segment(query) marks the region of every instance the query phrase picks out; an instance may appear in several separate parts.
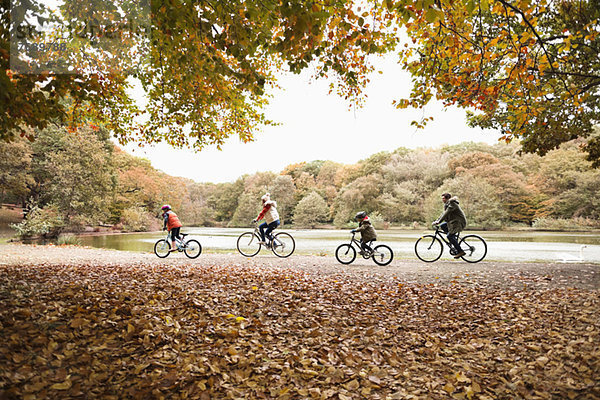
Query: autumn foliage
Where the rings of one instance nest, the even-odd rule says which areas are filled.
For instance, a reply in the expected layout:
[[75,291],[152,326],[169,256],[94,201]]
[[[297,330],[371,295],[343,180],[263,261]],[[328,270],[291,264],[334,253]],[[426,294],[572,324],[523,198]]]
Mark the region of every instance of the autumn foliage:
[[435,398],[481,399],[546,397],[581,399],[600,396],[597,378],[600,369],[598,299],[594,291],[571,289],[523,289],[523,285],[510,288],[460,279],[438,284],[408,283],[401,277],[343,272],[328,274],[317,271],[263,266],[259,268],[237,265],[173,265],[99,262],[95,265],[42,263],[0,267],[0,326],[4,338],[0,346],[0,396],[11,399],[100,397],[104,398],[278,398],[282,399]]

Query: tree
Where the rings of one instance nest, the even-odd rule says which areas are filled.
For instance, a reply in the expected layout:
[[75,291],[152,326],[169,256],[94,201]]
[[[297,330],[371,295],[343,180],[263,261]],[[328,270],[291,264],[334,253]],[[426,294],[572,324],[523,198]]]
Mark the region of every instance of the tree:
[[327,220],[329,216],[329,209],[324,199],[318,193],[313,191],[304,197],[297,205],[294,210],[294,223],[299,226],[303,227],[314,228],[319,222],[323,222]]
[[[11,70],[11,61],[18,59],[17,54],[11,54],[11,38],[11,30],[15,30],[19,27],[27,29],[31,26],[28,21],[35,20],[49,24],[57,21],[42,0],[1,0],[0,8],[0,140],[11,140],[19,135],[34,139],[33,131],[25,127],[41,129],[46,128],[50,122],[69,124],[74,127],[84,125],[91,119],[104,122],[118,136],[123,135],[134,112],[131,101],[126,94],[127,84],[125,75],[102,73],[81,70],[76,73],[52,73],[46,69],[33,73]],[[26,38],[35,42],[35,36]]]
[[[97,47],[103,50],[89,53],[99,57],[91,68],[84,58],[70,59],[78,69],[75,74],[55,74],[44,71],[37,75],[23,75],[10,70],[11,0],[3,0],[0,4],[0,108],[0,139],[10,139],[23,124],[42,128],[54,120],[83,123],[87,117],[108,123],[121,144],[133,140],[145,143],[164,141],[176,147],[188,146],[197,149],[210,144],[221,145],[228,136],[237,135],[243,141],[252,140],[255,131],[262,125],[271,123],[262,111],[269,97],[269,90],[275,83],[275,73],[284,69],[297,73],[312,64],[317,77],[336,78],[334,90],[346,98],[360,102],[360,94],[367,81],[368,65],[366,55],[385,51],[392,41],[371,25],[371,17],[380,10],[375,7],[356,7],[354,3],[340,0],[317,2],[311,0],[277,1],[224,1],[159,0],[151,2],[149,19],[141,32],[130,30],[111,46]],[[52,22],[64,27],[86,23],[92,18],[107,26],[126,26],[132,15],[122,12],[136,6],[131,0],[89,0],[82,4],[63,3],[56,13],[49,13],[43,2],[36,0],[17,0],[11,7],[18,17],[11,28],[36,20],[47,22],[52,14]],[[131,76],[138,80],[146,91],[148,103],[145,109],[145,122],[131,118],[140,113],[127,95]],[[79,51],[84,41],[77,39],[68,43]],[[123,48],[138,50],[134,55],[122,53]]]
[[274,180],[270,188],[271,198],[277,202],[277,208],[280,215],[282,224],[291,219],[293,209],[296,204],[295,195],[296,190],[291,176],[287,175],[279,175]]
[[105,136],[90,128],[81,128],[74,134],[69,133],[66,129],[51,127],[37,133],[37,139],[33,144],[32,175],[35,181],[32,192],[41,207],[48,205],[56,205],[67,225],[76,217],[93,222],[102,222],[108,217],[108,206],[114,186],[114,171],[110,161],[110,154],[106,150]]
[[32,151],[30,143],[24,139],[21,138],[10,143],[0,141],[0,177],[0,203],[8,200],[25,204],[29,192],[29,188],[33,183],[33,179],[30,173],[30,167],[32,159]]
[[[470,110],[469,121],[472,125],[501,130],[504,140],[521,139],[522,150],[543,154],[576,137],[589,137],[593,132],[593,126],[600,121],[600,60],[597,55],[600,47],[600,5],[598,0],[568,1],[526,0],[515,2],[503,0],[445,0],[416,2],[407,0],[386,0],[387,20],[404,27],[414,45],[403,47],[400,53],[402,65],[412,74],[414,86],[410,98],[397,101],[398,108],[425,106],[434,96],[447,106],[456,105]],[[600,136],[593,136],[583,145],[595,167],[600,166]],[[414,122],[418,127],[424,125],[430,117]]]
[[464,175],[458,177],[446,180],[442,186],[428,196],[425,206],[425,215],[427,221],[433,221],[439,217],[443,210],[443,205],[440,199],[442,193],[447,192],[458,197],[460,205],[466,216],[467,220],[467,226],[471,228],[477,227],[492,228],[499,228],[508,218],[507,213],[502,206],[495,194],[495,188],[483,179],[478,177],[472,177]]

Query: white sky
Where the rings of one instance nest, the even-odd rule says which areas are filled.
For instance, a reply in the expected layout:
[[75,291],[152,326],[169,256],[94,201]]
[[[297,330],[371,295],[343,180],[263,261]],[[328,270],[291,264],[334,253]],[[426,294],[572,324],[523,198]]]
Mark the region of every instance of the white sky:
[[469,128],[466,124],[465,112],[457,108],[445,110],[438,104],[430,103],[425,111],[425,115],[434,117],[423,130],[418,130],[409,123],[423,115],[423,110],[398,110],[392,104],[392,100],[408,97],[412,85],[409,74],[404,71],[391,58],[382,60],[376,64],[383,74],[374,73],[367,89],[368,99],[363,108],[348,111],[348,103],[334,94],[328,95],[328,82],[311,80],[309,71],[298,75],[288,74],[279,79],[280,89],[276,90],[266,110],[267,118],[282,123],[278,126],[267,127],[256,133],[254,142],[244,144],[236,137],[229,139],[220,151],[213,147],[208,147],[198,153],[187,150],[176,150],[166,145],[140,148],[133,144],[125,149],[131,154],[149,159],[154,167],[171,175],[189,178],[199,182],[230,182],[245,174],[250,174],[260,171],[280,172],[287,165],[303,161],[330,160],[346,164],[354,163],[380,151],[392,151],[399,147],[415,148],[420,147],[436,148],[446,144],[455,144],[467,141],[495,143],[500,135],[493,131]]

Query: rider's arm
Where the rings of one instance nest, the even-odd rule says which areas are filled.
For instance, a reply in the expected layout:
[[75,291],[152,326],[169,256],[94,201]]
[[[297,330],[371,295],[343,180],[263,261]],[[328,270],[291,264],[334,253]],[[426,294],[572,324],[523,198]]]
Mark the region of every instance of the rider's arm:
[[262,210],[256,218],[256,222],[257,221],[261,220],[264,216],[265,214],[271,206],[271,204],[266,204],[263,208]]
[[163,217],[163,230],[166,229],[169,216],[168,217],[168,213],[165,213]]
[[457,205],[453,202],[449,202],[447,207],[445,209],[441,216],[437,220],[441,222],[445,221],[446,218],[448,214],[456,209]]

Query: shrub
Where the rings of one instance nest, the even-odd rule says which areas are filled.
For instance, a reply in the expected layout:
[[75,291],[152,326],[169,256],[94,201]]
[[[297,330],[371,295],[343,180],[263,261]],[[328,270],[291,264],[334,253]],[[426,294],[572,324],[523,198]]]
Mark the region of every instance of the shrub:
[[64,221],[59,213],[57,208],[52,206],[43,209],[36,206],[32,206],[25,220],[18,224],[13,224],[9,225],[16,231],[17,236],[22,239],[40,236],[44,238],[57,238],[64,227]]
[[64,234],[59,236],[57,240],[57,245],[73,245],[80,246],[81,244],[81,239],[75,235],[71,234]]
[[147,231],[151,224],[151,216],[146,212],[144,208],[136,206],[134,206],[124,210],[122,214],[121,221],[124,231],[137,232]]
[[570,230],[586,230],[600,228],[600,221],[596,219],[579,217],[569,219],[557,218],[551,218],[544,217],[535,219],[532,225],[535,229],[557,230],[561,231]]

